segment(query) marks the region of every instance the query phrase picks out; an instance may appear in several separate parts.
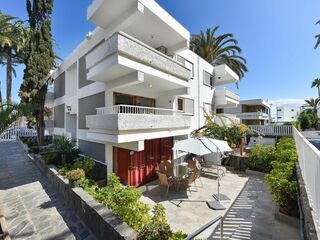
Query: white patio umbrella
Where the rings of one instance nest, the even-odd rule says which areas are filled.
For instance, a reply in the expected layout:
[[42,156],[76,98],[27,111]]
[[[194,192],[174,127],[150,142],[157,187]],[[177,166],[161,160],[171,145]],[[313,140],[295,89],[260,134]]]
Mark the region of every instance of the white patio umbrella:
[[[179,141],[174,144],[173,150],[181,151],[195,154],[201,156],[214,153],[219,153],[219,159],[223,153],[223,152],[227,152],[232,151],[232,150],[226,141],[219,140],[205,137],[200,137],[202,138],[191,138],[184,140]],[[207,202],[207,203],[209,207],[218,210],[222,210],[226,208],[220,203],[220,185],[219,168],[219,164],[218,166],[218,194],[214,194],[214,196],[217,196],[217,201],[213,201]]]

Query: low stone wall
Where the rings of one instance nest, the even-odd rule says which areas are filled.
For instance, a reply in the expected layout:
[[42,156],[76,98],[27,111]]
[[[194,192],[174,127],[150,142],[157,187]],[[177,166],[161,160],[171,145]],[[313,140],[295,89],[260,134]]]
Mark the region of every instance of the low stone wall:
[[304,231],[305,239],[310,240],[318,240],[317,233],[314,223],[312,213],[312,208],[310,207],[308,198],[301,172],[300,168],[299,163],[297,163],[296,168],[299,187],[299,197],[301,205],[301,207],[303,215],[303,219]]
[[137,232],[123,222],[110,211],[105,205],[100,203],[81,188],[71,188],[68,180],[62,177],[55,166],[51,165],[46,165],[44,161],[42,160],[40,155],[33,155],[35,157],[29,156],[48,179],[63,196],[66,201],[69,205],[89,228],[98,239],[135,239],[137,238]]

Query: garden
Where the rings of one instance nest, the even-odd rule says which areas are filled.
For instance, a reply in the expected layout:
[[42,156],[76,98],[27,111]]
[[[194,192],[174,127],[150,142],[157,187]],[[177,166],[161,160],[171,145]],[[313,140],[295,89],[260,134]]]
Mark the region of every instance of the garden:
[[[177,240],[184,239],[187,235],[180,231],[174,232],[171,229],[167,221],[164,207],[160,204],[156,204],[152,209],[140,200],[142,193],[136,188],[129,186],[123,186],[120,182],[118,177],[114,174],[110,174],[106,180],[107,172],[101,173],[101,167],[98,166],[100,163],[87,156],[79,155],[79,151],[72,142],[71,140],[65,137],[60,137],[53,140],[51,147],[38,147],[36,139],[28,138],[21,138],[21,141],[28,146],[29,153],[40,154],[42,159],[48,165],[52,164],[58,168],[61,175],[68,180],[71,187],[80,187],[93,197],[98,201],[106,206],[120,219],[126,223],[138,233],[138,239],[154,240],[163,239]],[[47,143],[51,142],[48,138]]]
[[250,170],[266,173],[265,179],[273,196],[274,201],[279,207],[281,213],[293,216],[297,216],[297,202],[298,186],[296,172],[296,161],[298,160],[294,138],[287,136],[281,138],[277,143],[276,147],[270,146],[264,146],[258,145],[251,149],[250,155],[247,161],[247,165]]

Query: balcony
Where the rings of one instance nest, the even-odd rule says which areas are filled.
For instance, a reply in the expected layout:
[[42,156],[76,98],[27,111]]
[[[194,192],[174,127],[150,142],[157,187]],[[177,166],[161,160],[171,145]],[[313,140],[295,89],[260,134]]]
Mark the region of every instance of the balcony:
[[246,112],[244,113],[237,113],[236,115],[243,120],[267,120],[269,119],[269,115],[265,113],[261,112]]
[[215,86],[217,86],[232,83],[236,83],[239,81],[239,77],[230,67],[225,64],[221,64],[223,65],[215,66],[214,69],[214,76]]
[[143,131],[148,132],[166,130],[188,129],[190,127],[191,119],[188,114],[181,111],[177,111],[170,109],[157,108],[137,106],[127,105],[115,105],[115,106],[103,108],[97,108],[97,115],[86,116],[86,126],[92,131],[102,131],[114,134],[118,134],[122,132],[135,131]]
[[237,106],[239,103],[240,99],[239,95],[231,91],[226,88],[222,88],[224,89],[216,89],[215,94],[215,103],[216,107],[221,108],[230,108],[237,107]]
[[92,81],[109,82],[112,80],[119,79],[138,71],[143,73],[148,76],[152,76],[158,78],[159,81],[163,80],[162,82],[166,80],[172,82],[186,86],[187,81],[190,79],[190,70],[180,63],[175,60],[138,40],[122,32],[114,34],[108,39],[99,44],[93,51],[88,54],[86,58],[88,74],[87,75],[88,79]]

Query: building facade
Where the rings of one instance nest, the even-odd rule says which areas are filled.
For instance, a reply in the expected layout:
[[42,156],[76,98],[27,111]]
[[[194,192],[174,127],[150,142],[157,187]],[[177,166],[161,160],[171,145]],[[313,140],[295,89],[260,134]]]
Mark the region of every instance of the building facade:
[[[205,121],[204,109],[213,110],[215,100],[215,86],[238,82],[238,77],[226,64],[214,67],[194,53],[189,50],[190,33],[154,1],[148,0],[133,1],[129,0],[94,0],[88,8],[87,19],[97,26],[69,56],[53,74],[54,84],[54,124],[53,133],[55,137],[65,135],[76,142],[81,152],[107,164],[109,172],[115,172],[124,184],[137,186],[153,179],[157,163],[175,157],[172,149],[174,142],[189,137],[190,132],[204,125]],[[220,95],[220,100],[226,100],[231,93],[226,91]]]
[[269,123],[270,121],[270,104],[264,100],[262,99],[252,99],[250,100],[241,100],[239,104],[236,108],[224,108],[222,111],[227,114],[234,114],[239,118],[241,123],[248,125],[265,125]]
[[297,106],[280,106],[276,108],[276,115],[277,117],[276,122],[280,123],[289,122],[293,122],[298,120],[299,115],[301,112],[301,107]]

